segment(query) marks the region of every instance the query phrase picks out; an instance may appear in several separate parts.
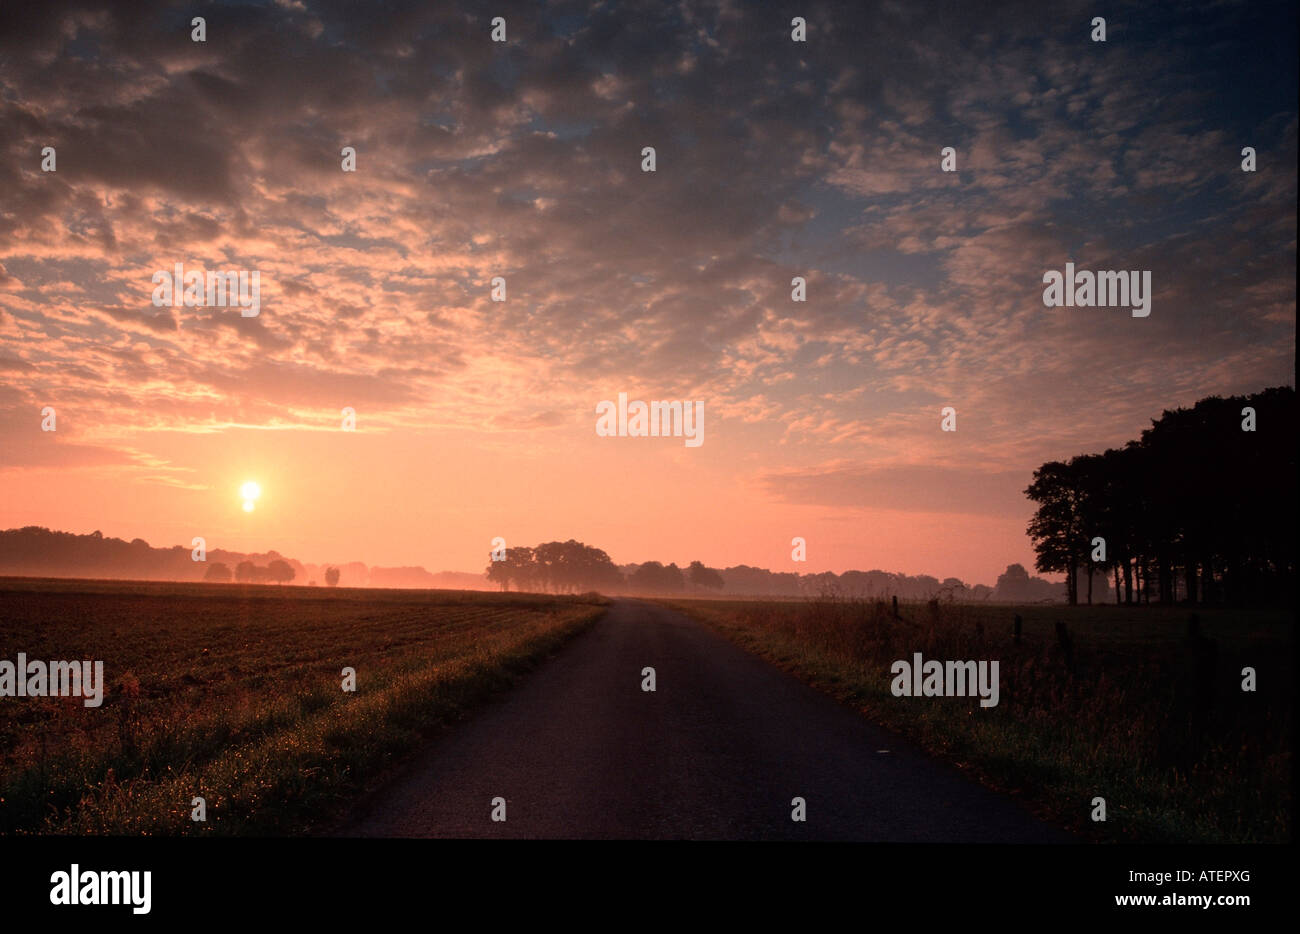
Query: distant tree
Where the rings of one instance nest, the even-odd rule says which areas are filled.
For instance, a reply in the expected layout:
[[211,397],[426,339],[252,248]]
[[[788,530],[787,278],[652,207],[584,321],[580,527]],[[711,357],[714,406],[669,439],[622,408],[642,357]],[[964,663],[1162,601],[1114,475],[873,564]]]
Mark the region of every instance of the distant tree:
[[324,576],[327,585],[334,588],[338,583],[340,575],[339,569],[336,567],[330,567],[326,569]]
[[573,585],[575,553],[565,542],[553,541],[540,544],[534,549],[536,572],[539,579],[548,591],[563,592],[573,589]]
[[570,580],[575,591],[582,590],[608,591],[621,589],[625,582],[622,574],[604,550],[571,540],[567,544],[571,555],[569,562],[571,570]]
[[238,563],[235,570],[235,579],[240,582],[254,582],[260,579],[259,571],[262,570],[248,560],[243,560]]
[[292,566],[282,559],[277,559],[270,562],[266,569],[266,573],[269,580],[281,584],[291,582],[295,576],[295,571]]
[[709,568],[697,560],[690,563],[688,570],[688,578],[691,584],[696,587],[702,587],[721,591],[725,584],[723,577],[716,569]]
[[667,593],[680,592],[685,589],[685,577],[675,563],[666,566],[657,561],[651,561],[640,565],[628,580],[629,586],[635,591],[649,593]]
[[944,580],[941,584],[938,596],[949,601],[953,602],[966,599],[969,595],[969,589],[965,583],[959,579],[951,577]]
[[505,560],[490,561],[485,570],[486,578],[507,591],[513,582],[517,588],[564,593],[583,591],[613,591],[623,586],[623,576],[604,551],[573,540],[563,542],[547,542],[532,548],[519,546],[506,549]]
[[490,560],[486,572],[488,580],[501,586],[502,591],[509,591],[512,580],[519,591],[534,586],[538,586],[538,571],[533,547],[518,546],[505,549],[505,558],[501,560]]
[[1028,600],[1030,591],[1030,577],[1023,565],[1016,563],[1008,566],[1003,574],[998,577],[995,587],[995,592],[999,599],[1011,602],[1016,602]]
[[204,581],[225,583],[231,581],[232,577],[232,573],[229,567],[223,562],[214,562],[209,565],[204,577]]

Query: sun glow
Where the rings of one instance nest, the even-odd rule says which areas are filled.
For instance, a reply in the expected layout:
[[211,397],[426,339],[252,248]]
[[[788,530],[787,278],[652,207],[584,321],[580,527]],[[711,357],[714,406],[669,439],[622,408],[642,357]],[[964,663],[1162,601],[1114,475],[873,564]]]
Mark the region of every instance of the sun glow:
[[241,486],[240,490],[240,494],[243,499],[243,510],[246,512],[252,512],[255,508],[256,500],[260,497],[261,493],[260,485],[252,481],[248,481]]

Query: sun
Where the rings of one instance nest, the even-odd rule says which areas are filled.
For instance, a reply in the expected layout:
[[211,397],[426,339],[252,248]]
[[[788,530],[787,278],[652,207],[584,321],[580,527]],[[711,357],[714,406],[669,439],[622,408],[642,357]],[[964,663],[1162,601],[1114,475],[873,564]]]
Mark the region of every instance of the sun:
[[256,500],[261,496],[261,489],[259,484],[253,481],[248,481],[241,486],[240,490],[240,494],[243,500],[243,510],[246,512],[252,512],[255,508]]

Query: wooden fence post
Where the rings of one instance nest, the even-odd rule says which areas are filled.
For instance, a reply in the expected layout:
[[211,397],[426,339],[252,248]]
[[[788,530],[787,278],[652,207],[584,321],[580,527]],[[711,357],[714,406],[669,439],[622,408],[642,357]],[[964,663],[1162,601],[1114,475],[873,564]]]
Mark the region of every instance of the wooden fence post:
[[1075,667],[1072,641],[1065,623],[1059,620],[1055,624],[1055,628],[1058,641],[1064,660],[1066,669],[1074,675]]

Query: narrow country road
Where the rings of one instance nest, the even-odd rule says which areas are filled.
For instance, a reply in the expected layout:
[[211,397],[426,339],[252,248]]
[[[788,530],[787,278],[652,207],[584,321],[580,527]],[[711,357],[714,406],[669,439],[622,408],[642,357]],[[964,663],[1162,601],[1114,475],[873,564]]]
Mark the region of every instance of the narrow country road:
[[[339,833],[345,836],[489,838],[748,839],[983,842],[1066,842],[1070,837],[1039,822],[1015,801],[993,793],[865,720],[859,715],[682,615],[652,604],[618,600],[606,616],[510,691],[433,743]],[[791,820],[793,797],[806,799],[806,822]],[[642,691],[642,670],[655,668],[657,691]],[[492,821],[492,799],[505,798],[506,821]]]

